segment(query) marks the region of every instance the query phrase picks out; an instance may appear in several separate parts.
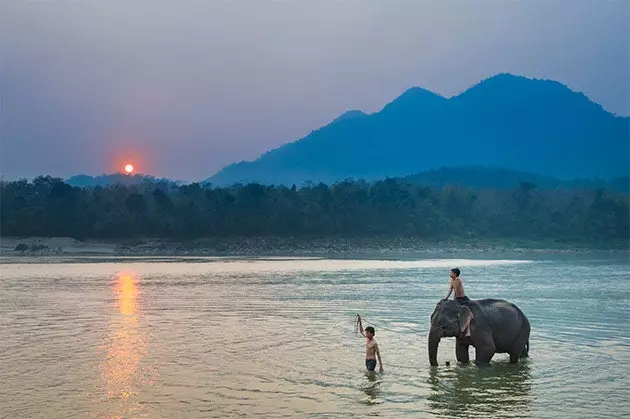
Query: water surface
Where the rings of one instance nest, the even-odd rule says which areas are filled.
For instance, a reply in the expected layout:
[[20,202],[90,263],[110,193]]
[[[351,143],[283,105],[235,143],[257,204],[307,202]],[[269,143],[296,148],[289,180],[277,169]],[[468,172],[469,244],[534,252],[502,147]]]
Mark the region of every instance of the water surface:
[[[630,352],[629,264],[627,254],[550,256],[542,254],[517,259],[502,257],[449,257],[396,260],[185,258],[98,258],[42,260],[5,259],[0,272],[0,418],[105,417],[349,417],[620,417],[630,412],[627,381]],[[460,366],[455,363],[453,338],[441,341],[437,368],[429,367],[426,342],[429,317],[436,303],[447,291],[449,268],[460,267],[468,296],[505,298],[519,305],[532,322],[531,358],[518,365],[510,365],[506,354],[496,355],[490,367]],[[369,376],[364,373],[363,339],[354,332],[353,318],[359,312],[376,328],[386,373]]]

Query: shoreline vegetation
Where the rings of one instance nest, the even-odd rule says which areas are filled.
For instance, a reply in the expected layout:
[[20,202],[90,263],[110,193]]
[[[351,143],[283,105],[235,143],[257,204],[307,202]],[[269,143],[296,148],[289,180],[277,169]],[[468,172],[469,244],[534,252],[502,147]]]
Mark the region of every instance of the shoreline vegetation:
[[323,184],[287,187],[250,184],[219,188],[202,184],[180,185],[157,183],[87,188],[72,187],[60,179],[44,176],[29,180],[0,182],[0,224],[2,255],[192,255],[196,256],[255,255],[409,254],[420,252],[505,252],[541,250],[552,252],[591,249],[630,249],[630,205],[628,194],[600,189],[539,189],[536,185],[524,182],[512,189],[470,188],[456,186],[428,187],[393,178],[372,182],[350,180],[330,185]]
[[630,243],[626,241],[616,241],[605,243],[558,242],[553,240],[505,239],[492,240],[470,239],[435,241],[428,241],[410,237],[356,237],[352,238],[332,237],[311,237],[307,238],[287,237],[231,237],[188,240],[168,240],[156,238],[109,240],[88,240],[82,241],[69,237],[1,237],[0,242],[0,256],[28,256],[32,257],[61,256],[279,256],[336,255],[383,255],[401,253],[405,254],[444,253],[566,253],[597,251],[630,251]]

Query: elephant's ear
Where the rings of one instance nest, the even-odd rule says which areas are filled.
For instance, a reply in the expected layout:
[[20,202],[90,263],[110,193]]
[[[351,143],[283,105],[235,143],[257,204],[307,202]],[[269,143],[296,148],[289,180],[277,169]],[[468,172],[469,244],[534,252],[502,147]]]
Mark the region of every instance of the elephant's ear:
[[466,306],[461,306],[458,315],[459,327],[462,332],[468,320],[468,318],[473,316],[472,311]]

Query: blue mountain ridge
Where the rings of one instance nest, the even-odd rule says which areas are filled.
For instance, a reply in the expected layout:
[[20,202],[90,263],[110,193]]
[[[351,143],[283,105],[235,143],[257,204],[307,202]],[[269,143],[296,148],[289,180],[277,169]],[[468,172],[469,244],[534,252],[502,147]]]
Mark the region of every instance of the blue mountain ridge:
[[460,94],[447,98],[418,87],[409,89],[378,112],[369,115],[358,111],[350,111],[301,139],[266,152],[254,161],[230,164],[206,180],[217,186],[255,182],[265,184],[301,184],[306,181],[330,183],[349,178],[373,180],[389,177],[401,177],[446,167],[479,167],[498,168],[560,179],[610,178],[627,176],[630,171],[630,118],[613,115],[581,93],[575,92],[557,81],[533,79],[509,74],[500,74],[482,81]]

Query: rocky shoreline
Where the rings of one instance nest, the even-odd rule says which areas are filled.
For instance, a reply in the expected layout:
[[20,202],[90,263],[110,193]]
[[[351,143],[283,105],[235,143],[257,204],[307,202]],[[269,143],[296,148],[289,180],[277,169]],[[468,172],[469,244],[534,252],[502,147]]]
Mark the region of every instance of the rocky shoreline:
[[0,238],[0,255],[5,256],[198,256],[290,256],[362,254],[370,254],[383,255],[387,254],[444,253],[568,253],[598,250],[618,251],[630,249],[630,245],[626,243],[602,246],[521,240],[469,240],[425,241],[410,237],[383,238],[379,237],[349,238],[338,238],[254,237],[211,238],[179,241],[150,238],[127,240],[90,240],[82,241],[67,237],[39,237],[19,238]]

